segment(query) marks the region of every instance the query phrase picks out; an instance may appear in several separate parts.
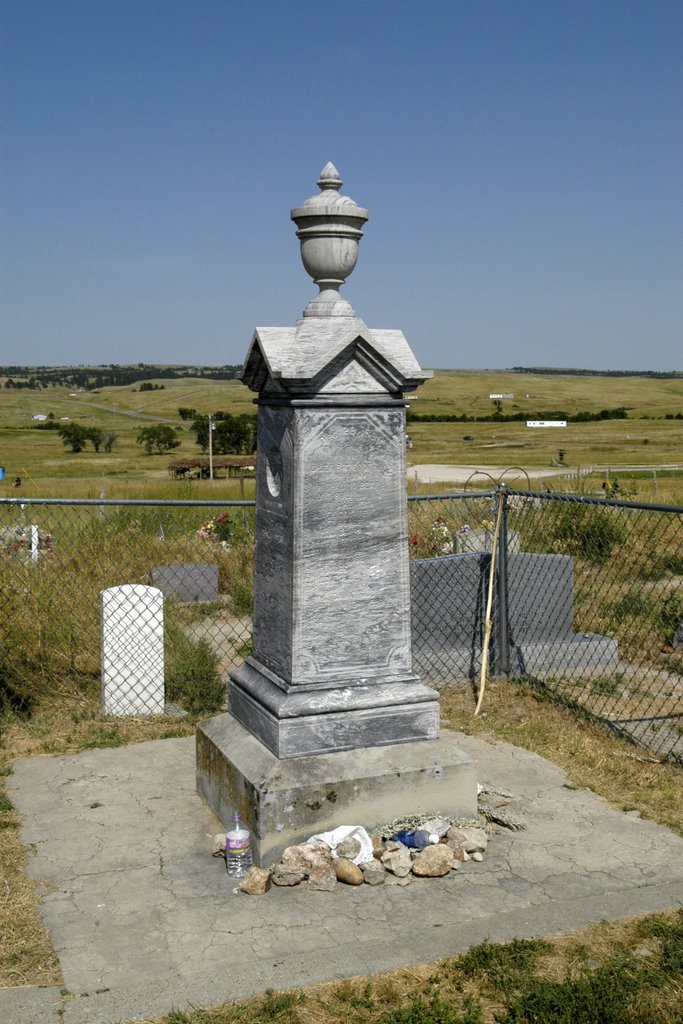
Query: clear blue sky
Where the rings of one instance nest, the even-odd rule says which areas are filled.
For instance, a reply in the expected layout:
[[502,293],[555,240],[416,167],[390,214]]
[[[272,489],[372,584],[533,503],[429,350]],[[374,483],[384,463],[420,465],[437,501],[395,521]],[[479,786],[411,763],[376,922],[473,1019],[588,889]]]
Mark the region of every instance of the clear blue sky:
[[0,362],[30,364],[156,362],[241,363],[255,325],[291,325],[316,290],[301,266],[290,210],[316,191],[315,180],[328,159],[340,169],[345,192],[371,212],[357,268],[342,291],[369,326],[402,328],[424,367],[499,367],[536,364],[601,368],[683,368],[683,2],[676,0],[403,0],[335,3],[259,0],[1,0],[1,171]]

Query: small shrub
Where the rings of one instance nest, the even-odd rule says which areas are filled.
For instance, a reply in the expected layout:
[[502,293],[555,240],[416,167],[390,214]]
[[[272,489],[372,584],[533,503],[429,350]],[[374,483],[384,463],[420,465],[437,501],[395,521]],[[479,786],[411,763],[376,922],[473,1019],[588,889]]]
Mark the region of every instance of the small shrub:
[[595,680],[592,684],[592,692],[597,695],[613,696],[619,693],[623,680],[623,676],[619,675],[603,678]]
[[225,697],[226,689],[219,676],[219,657],[206,640],[195,640],[184,633],[182,629],[173,623],[169,616],[166,621],[165,634],[166,660],[167,664],[165,686],[167,700],[177,703],[192,715],[210,715],[220,710]]
[[380,1020],[380,1024],[485,1024],[480,1003],[467,995],[457,1002],[443,999],[438,989],[425,997],[416,992],[411,993],[410,1000],[406,1006],[387,1012]]
[[673,592],[666,595],[656,609],[656,617],[661,630],[665,638],[666,642],[670,643],[679,626],[683,620],[683,597],[676,592]]
[[450,966],[454,974],[466,977],[477,977],[495,991],[507,990],[511,985],[518,985],[527,974],[534,969],[540,956],[552,950],[551,944],[541,939],[515,939],[505,944],[492,944],[485,942],[472,948],[456,960]]
[[582,557],[595,564],[602,564],[607,560],[614,546],[622,540],[622,531],[613,514],[605,508],[572,504],[562,504],[555,511],[553,530],[556,549],[562,552]]
[[570,973],[562,982],[556,982],[537,977],[530,980],[522,992],[506,999],[505,1013],[496,1017],[500,1024],[628,1024],[634,1019],[631,1012],[633,1002],[642,986],[642,979],[628,960],[615,959],[592,972],[585,968],[575,974]]

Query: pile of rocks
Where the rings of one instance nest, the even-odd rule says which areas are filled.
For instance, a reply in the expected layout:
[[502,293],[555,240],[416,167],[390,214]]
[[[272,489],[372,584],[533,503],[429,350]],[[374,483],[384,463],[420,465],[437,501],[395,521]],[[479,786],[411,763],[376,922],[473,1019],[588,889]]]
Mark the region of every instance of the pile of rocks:
[[416,877],[442,877],[459,869],[462,863],[469,860],[481,862],[488,843],[488,833],[484,827],[474,825],[466,827],[451,826],[446,828],[441,840],[420,850],[411,848],[396,839],[386,839],[376,834],[372,836],[372,858],[355,863],[361,853],[361,844],[356,838],[350,837],[342,841],[334,850],[327,844],[317,839],[285,848],[280,863],[271,869],[254,867],[241,881],[238,889],[250,895],[259,895],[268,891],[272,885],[286,887],[304,884],[311,890],[331,891],[340,883],[353,886],[390,884],[407,885]]

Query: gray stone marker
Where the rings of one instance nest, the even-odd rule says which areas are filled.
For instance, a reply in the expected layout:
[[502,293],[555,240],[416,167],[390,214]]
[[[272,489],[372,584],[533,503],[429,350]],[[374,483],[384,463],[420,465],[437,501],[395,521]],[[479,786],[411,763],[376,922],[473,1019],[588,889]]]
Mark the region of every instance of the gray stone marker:
[[[325,166],[318,184],[322,192],[292,211],[305,268],[321,289],[293,328],[257,328],[242,371],[242,381],[259,395],[253,654],[229,676],[229,714],[198,728],[198,788],[222,820],[237,805],[255,832],[257,858],[275,852],[280,838],[345,822],[368,825],[387,819],[380,792],[367,781],[386,774],[387,781],[403,771],[404,813],[435,806],[432,790],[422,790],[420,780],[428,774],[441,781],[444,811],[457,804],[459,814],[477,809],[473,766],[446,735],[439,738],[438,694],[422,684],[412,668],[405,476],[405,393],[427,380],[400,330],[369,330],[338,291],[354,267],[367,212],[339,192],[341,181],[332,163]],[[379,766],[381,746],[405,744],[405,754],[392,756],[390,772]],[[342,752],[359,748],[351,775],[334,760]],[[266,749],[257,758],[244,730]],[[309,807],[321,810],[312,822]],[[276,785],[286,773],[287,787]],[[299,761],[283,768],[282,759]]]
[[[593,673],[613,672],[618,666],[618,650],[615,640],[593,634],[574,633],[573,624],[573,558],[564,555],[523,553],[518,551],[508,554],[508,628],[511,647],[510,674],[533,674],[539,677],[580,670]],[[480,669],[490,554],[472,552],[411,562],[413,649],[415,663],[423,677],[433,680],[474,676]],[[495,627],[492,649],[495,659]]]
[[140,715],[163,714],[165,706],[164,677],[163,597],[160,589],[143,585],[126,584],[101,591],[101,625],[102,645],[101,656],[103,713],[114,715]]
[[[476,552],[491,552],[493,542],[494,530],[482,528],[468,530],[463,533],[459,532],[455,534],[455,553]],[[521,545],[519,533],[510,529],[507,533],[507,552],[515,552],[520,551]]]
[[151,575],[152,583],[160,589],[165,597],[182,602],[203,601],[210,602],[218,600],[219,593],[218,586],[218,567],[212,564],[192,563],[176,563],[169,565],[152,568]]

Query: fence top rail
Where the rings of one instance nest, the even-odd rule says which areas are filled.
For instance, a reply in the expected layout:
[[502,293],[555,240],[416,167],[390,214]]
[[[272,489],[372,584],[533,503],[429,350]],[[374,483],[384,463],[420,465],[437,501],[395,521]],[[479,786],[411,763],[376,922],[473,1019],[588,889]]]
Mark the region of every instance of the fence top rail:
[[[73,499],[23,497],[21,498],[0,498],[0,506],[18,507],[31,505],[82,506],[106,507],[117,506],[176,507],[216,507],[220,506],[235,507],[254,507],[256,503],[253,499],[248,500],[226,499],[190,499],[186,500],[174,499],[107,499],[103,498],[81,499]],[[424,501],[466,498],[491,498],[495,496],[495,491],[484,491],[422,495],[408,495],[408,501]]]
[[507,494],[520,497],[539,498],[545,500],[556,500],[569,503],[652,511],[683,514],[683,507],[681,506],[620,500],[613,498],[601,498],[554,492],[532,492],[506,488]]
[[253,507],[257,503],[253,500],[216,499],[212,500],[190,500],[120,499],[69,499],[24,497],[26,498],[0,498],[0,506],[12,506],[19,507],[33,505],[80,506],[109,507],[113,506],[174,507],[214,507],[230,506]]
[[[256,503],[254,499],[187,499],[117,499],[95,498],[89,499],[67,498],[39,498],[33,497],[11,498],[0,497],[0,507],[55,506],[134,507],[255,507]],[[627,501],[611,498],[600,498],[554,492],[537,492],[512,489],[506,486],[505,491],[508,495],[568,503],[682,514],[683,506]],[[421,495],[408,495],[406,500],[421,502],[479,498],[488,499],[495,497],[498,491],[490,490]]]
[[408,495],[408,501],[421,501],[442,500],[472,498],[491,498],[495,497],[496,491],[492,490],[486,491],[452,492],[437,494],[417,495],[419,494]]

